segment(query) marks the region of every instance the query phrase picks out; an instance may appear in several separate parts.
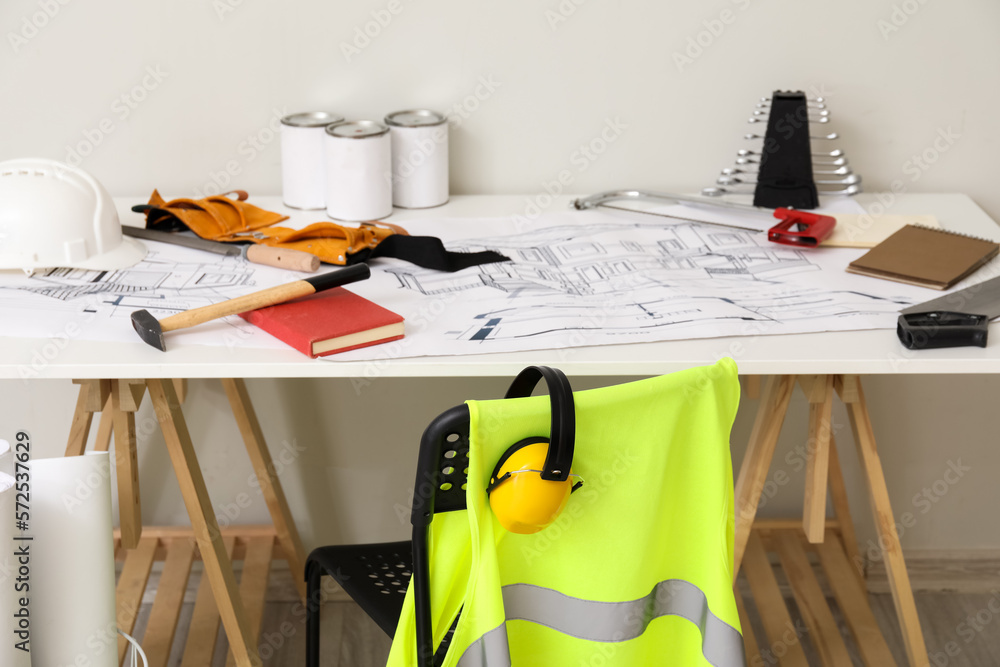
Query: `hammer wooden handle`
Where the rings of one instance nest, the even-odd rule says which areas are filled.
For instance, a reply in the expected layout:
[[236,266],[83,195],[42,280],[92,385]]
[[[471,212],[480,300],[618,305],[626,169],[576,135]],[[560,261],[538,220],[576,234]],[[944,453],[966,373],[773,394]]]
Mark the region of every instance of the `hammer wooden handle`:
[[219,303],[190,310],[170,316],[159,321],[160,332],[166,332],[186,328],[222,317],[274,305],[353,282],[367,279],[370,275],[370,268],[365,264],[355,264],[301,280],[266,289]]
[[226,316],[274,305],[314,293],[315,289],[311,284],[303,280],[277,286],[215,304],[201,307],[175,314],[160,320],[161,330],[165,332],[186,328]]

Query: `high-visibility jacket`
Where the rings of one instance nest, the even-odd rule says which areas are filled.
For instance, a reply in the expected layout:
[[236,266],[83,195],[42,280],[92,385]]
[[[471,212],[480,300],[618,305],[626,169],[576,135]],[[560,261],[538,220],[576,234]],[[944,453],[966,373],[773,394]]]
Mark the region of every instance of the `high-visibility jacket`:
[[[621,385],[575,393],[577,430],[573,469],[584,481],[554,524],[538,533],[526,535],[505,532],[490,509],[486,488],[495,463],[509,446],[524,438],[548,434],[550,415],[548,397],[468,402],[471,417],[467,511],[438,513],[431,524],[429,551],[434,646],[438,646],[460,610],[460,617],[443,665],[463,667],[645,665],[743,667],[745,660],[733,590],[734,499],[729,437],[739,398],[736,364],[729,358],[712,365]],[[387,664],[394,667],[417,664],[412,589],[406,599]]]

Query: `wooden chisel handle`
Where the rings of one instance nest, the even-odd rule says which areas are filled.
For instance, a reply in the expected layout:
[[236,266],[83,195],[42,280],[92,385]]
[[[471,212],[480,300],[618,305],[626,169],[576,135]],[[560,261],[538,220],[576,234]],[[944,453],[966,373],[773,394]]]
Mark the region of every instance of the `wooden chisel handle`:
[[226,316],[274,305],[321,291],[360,280],[367,279],[370,275],[370,268],[365,264],[356,264],[344,268],[333,270],[317,276],[273,287],[218,303],[190,310],[170,316],[159,321],[161,331],[166,332],[186,328]]
[[258,244],[246,248],[246,258],[249,262],[281,268],[311,273],[316,272],[320,266],[320,260],[317,256],[303,251],[279,248]]

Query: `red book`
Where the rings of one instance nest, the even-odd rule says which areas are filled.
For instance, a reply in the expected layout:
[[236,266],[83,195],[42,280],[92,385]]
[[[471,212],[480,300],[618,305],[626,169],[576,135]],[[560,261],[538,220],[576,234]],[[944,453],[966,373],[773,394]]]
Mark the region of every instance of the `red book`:
[[337,287],[288,302],[239,314],[242,318],[311,357],[318,357],[399,339],[404,335],[403,317],[341,287]]

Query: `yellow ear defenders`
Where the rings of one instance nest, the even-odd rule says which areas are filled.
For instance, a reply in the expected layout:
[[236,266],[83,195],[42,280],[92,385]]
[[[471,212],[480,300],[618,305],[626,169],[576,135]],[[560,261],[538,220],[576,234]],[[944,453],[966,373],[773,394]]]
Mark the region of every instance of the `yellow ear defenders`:
[[575,416],[572,390],[566,376],[557,369],[541,366],[526,368],[515,378],[504,398],[529,397],[539,380],[544,379],[550,391],[551,423],[549,438],[537,437],[526,438],[508,448],[494,468],[487,491],[492,509],[502,526],[510,532],[525,534],[536,533],[554,522],[566,504],[572,491],[583,483],[573,484],[571,468],[574,450],[575,432]]

